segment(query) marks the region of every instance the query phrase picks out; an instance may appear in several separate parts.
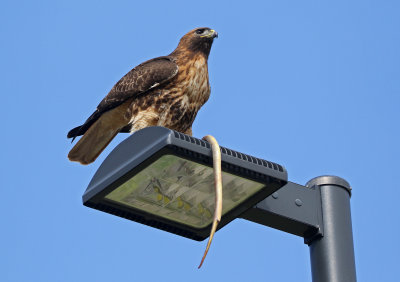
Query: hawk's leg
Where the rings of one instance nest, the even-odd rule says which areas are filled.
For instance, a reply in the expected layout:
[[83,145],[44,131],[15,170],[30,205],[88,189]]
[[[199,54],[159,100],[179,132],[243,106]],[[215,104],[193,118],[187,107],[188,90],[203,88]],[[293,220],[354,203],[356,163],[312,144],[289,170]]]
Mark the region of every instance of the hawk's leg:
[[190,128],[184,132],[186,135],[192,136],[193,135],[192,132],[192,128]]

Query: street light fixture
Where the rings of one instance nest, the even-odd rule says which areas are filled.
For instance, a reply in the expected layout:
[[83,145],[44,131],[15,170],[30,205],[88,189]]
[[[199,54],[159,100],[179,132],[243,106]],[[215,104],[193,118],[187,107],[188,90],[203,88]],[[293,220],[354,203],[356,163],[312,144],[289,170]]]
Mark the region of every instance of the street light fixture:
[[[148,127],[137,132],[118,145],[110,154],[99,168],[89,185],[83,197],[84,205],[135,221],[196,240],[202,240],[208,237],[212,222],[215,203],[214,182],[210,143],[172,130],[161,127]],[[283,186],[287,183],[287,171],[280,165],[221,147],[223,190],[223,206],[222,217],[218,229],[222,227],[259,202]]]
[[[199,241],[208,237],[211,227],[215,201],[213,185],[212,153],[209,143],[178,132],[161,127],[150,127],[138,131],[117,146],[109,155],[96,172],[83,196],[84,205],[141,223]],[[355,263],[350,206],[351,187],[344,179],[334,176],[320,176],[311,180],[304,186],[288,181],[286,169],[281,165],[221,147],[223,190],[223,211],[219,229],[238,217],[302,237],[310,249],[312,280],[329,282],[356,281]]]

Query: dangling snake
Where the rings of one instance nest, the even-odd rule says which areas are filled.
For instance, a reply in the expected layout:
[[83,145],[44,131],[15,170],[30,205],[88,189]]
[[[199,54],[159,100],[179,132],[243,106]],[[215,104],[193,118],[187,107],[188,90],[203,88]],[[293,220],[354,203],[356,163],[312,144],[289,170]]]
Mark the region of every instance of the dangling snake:
[[203,140],[208,141],[211,145],[212,154],[213,158],[214,178],[215,184],[215,191],[216,195],[215,200],[215,208],[212,226],[208,242],[203,256],[200,265],[197,267],[200,268],[201,267],[206,257],[218,225],[221,220],[222,210],[222,184],[221,161],[221,154],[220,147],[218,143],[214,137],[210,135],[206,135],[208,136],[203,137]]

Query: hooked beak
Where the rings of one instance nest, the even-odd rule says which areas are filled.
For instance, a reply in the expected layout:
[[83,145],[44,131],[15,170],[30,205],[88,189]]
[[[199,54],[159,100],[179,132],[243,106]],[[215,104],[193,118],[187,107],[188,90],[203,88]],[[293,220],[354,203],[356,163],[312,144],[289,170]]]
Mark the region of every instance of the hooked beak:
[[212,29],[210,31],[210,35],[208,35],[212,38],[217,38],[218,36],[218,32]]
[[203,35],[201,37],[211,38],[213,39],[217,37],[218,37],[218,33],[215,30],[211,29],[209,30]]

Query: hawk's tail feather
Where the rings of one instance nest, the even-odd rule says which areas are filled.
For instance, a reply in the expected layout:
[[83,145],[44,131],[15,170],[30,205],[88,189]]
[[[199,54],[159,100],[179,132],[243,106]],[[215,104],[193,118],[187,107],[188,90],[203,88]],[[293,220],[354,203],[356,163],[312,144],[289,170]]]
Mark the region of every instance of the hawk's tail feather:
[[90,164],[95,161],[100,154],[112,140],[115,137],[119,130],[116,130],[111,128],[106,130],[98,130],[95,123],[82,138],[78,142],[71,150],[68,155],[69,160],[78,162],[84,165]]
[[122,123],[124,120],[117,120],[113,119],[113,111],[111,111],[106,113],[95,122],[93,124],[85,133],[79,141],[75,145],[71,150],[68,155],[69,160],[78,162],[85,165],[94,162],[99,155],[112,140],[126,123]]

